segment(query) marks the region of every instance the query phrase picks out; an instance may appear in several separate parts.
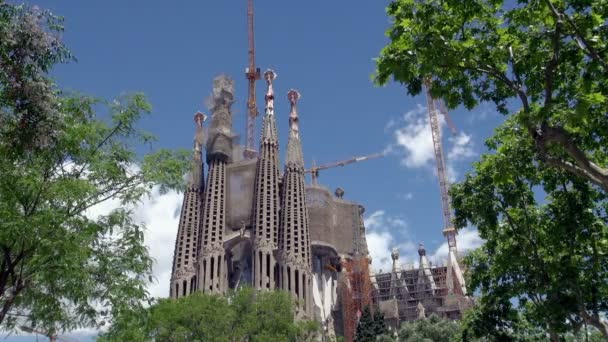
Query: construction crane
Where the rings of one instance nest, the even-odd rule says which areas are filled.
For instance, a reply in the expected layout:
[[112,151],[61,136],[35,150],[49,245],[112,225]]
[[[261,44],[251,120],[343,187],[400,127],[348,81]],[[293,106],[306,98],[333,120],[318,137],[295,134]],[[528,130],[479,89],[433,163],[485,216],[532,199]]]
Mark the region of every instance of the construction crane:
[[246,147],[244,153],[244,157],[247,159],[253,159],[256,155],[256,151],[254,147],[255,121],[259,113],[257,109],[255,89],[255,82],[261,78],[260,70],[261,69],[255,66],[254,26],[253,5],[253,0],[248,0],[247,16],[248,28],[248,58],[249,64],[245,74],[248,81],[247,119],[246,136]]
[[342,166],[358,162],[380,157],[384,156],[384,153],[374,153],[376,154],[366,155],[367,156],[354,157],[350,159],[335,162],[319,166],[316,166],[313,161],[313,166],[309,169],[305,170],[306,173],[311,173],[312,183],[313,185],[317,185],[319,175],[319,171],[335,167]]
[[447,240],[450,251],[457,252],[456,239],[457,232],[454,227],[452,221],[452,216],[451,199],[448,190],[449,187],[448,183],[447,172],[442,145],[441,133],[438,116],[440,112],[445,118],[449,128],[454,133],[456,129],[447,112],[445,105],[441,99],[435,99],[431,96],[430,89],[431,81],[427,79],[425,85],[427,107],[432,134],[435,157],[439,182],[443,214],[444,226],[443,233]]

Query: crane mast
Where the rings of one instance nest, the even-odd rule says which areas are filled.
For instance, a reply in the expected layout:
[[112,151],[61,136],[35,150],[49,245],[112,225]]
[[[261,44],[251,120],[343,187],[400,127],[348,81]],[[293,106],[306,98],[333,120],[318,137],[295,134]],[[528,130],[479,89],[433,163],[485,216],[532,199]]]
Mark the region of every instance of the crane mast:
[[439,184],[443,214],[444,225],[443,234],[447,239],[450,252],[451,251],[457,252],[456,239],[457,232],[453,226],[452,217],[451,199],[448,190],[449,187],[448,183],[447,172],[442,145],[441,133],[438,116],[440,109],[453,132],[455,129],[449,117],[442,101],[432,97],[430,91],[430,80],[426,80],[425,85],[427,107],[431,129]]
[[311,179],[313,185],[317,185],[318,181],[319,173],[320,170],[341,166],[343,166],[354,163],[371,159],[384,156],[384,153],[375,153],[370,155],[355,157],[345,160],[335,162],[318,166],[314,165],[309,169],[305,170],[306,173],[311,173]]
[[247,119],[246,136],[246,147],[244,153],[244,157],[247,159],[253,159],[256,155],[256,151],[254,147],[255,121],[258,114],[255,90],[255,82],[261,78],[260,69],[256,67],[255,62],[254,28],[253,4],[253,0],[248,0],[247,16],[248,28],[248,60],[249,64],[246,70],[246,77],[248,81]]

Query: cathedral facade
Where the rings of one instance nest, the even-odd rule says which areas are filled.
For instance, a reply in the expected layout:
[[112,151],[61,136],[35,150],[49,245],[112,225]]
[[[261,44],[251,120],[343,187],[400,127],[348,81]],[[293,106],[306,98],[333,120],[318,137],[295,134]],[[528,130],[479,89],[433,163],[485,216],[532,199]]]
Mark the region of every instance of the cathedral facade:
[[[208,127],[203,126],[207,117],[199,112],[194,117],[196,129],[192,170],[185,193],[178,226],[170,285],[170,298],[180,298],[196,291],[221,294],[241,286],[250,286],[260,290],[281,289],[291,293],[295,300],[297,317],[319,320],[327,336],[342,335],[349,341],[353,339],[357,320],[364,307],[369,305],[383,313],[389,326],[397,328],[400,322],[425,317],[425,311],[456,320],[473,302],[467,297],[463,276],[455,253],[450,253],[446,265],[431,265],[422,246],[419,250],[420,260],[418,267],[402,269],[398,263],[398,250],[393,251],[393,268],[391,272],[373,274],[369,269],[370,262],[363,217],[364,207],[355,202],[344,199],[344,191],[339,188],[333,193],[315,182],[306,185],[304,160],[300,122],[297,106],[300,95],[295,89],[288,92],[286,101],[290,108],[289,115],[275,110],[274,72],[269,70],[264,73],[267,86],[259,150],[255,153],[239,144],[232,126],[232,105],[234,101],[234,82],[225,75],[215,78],[210,103],[211,119]],[[280,142],[276,125],[285,121],[289,126],[284,162],[281,167]]]
[[[287,115],[275,112],[274,71],[268,70],[264,75],[267,87],[259,150],[253,159],[244,157],[244,146],[240,145],[232,128],[233,80],[223,75],[214,80],[210,109],[212,118],[209,127],[204,127],[205,115],[199,112],[195,116],[196,130],[192,172],[185,194],[178,227],[170,286],[170,297],[179,298],[198,290],[210,293],[221,293],[246,285],[259,289],[282,289],[291,293],[299,304],[297,310],[301,317],[326,319],[337,299],[336,286],[341,259],[360,253],[367,254],[362,206],[342,198],[343,192],[334,194],[320,185],[306,185],[299,115],[297,109],[299,93],[293,89],[288,92],[287,101],[291,110]],[[277,127],[280,122],[288,123],[289,129],[283,166],[280,161],[280,144]]]

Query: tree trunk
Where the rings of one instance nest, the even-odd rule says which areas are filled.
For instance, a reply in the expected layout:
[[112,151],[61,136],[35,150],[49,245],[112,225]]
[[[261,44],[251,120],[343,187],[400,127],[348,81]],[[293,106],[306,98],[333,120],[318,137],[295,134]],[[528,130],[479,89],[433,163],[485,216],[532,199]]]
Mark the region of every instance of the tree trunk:
[[553,342],[558,342],[560,341],[559,336],[553,329],[550,329],[549,331],[550,341]]
[[581,310],[581,316],[584,320],[584,321],[598,329],[602,334],[607,341],[608,339],[608,321],[600,319],[600,318],[589,314],[586,310]]
[[11,308],[12,307],[17,295],[17,293],[12,293],[7,299],[3,304],[3,305],[0,311],[0,324],[1,326],[8,313]]
[[598,329],[602,334],[607,341],[608,339],[608,321],[603,320],[599,319],[595,319],[587,323],[591,325]]

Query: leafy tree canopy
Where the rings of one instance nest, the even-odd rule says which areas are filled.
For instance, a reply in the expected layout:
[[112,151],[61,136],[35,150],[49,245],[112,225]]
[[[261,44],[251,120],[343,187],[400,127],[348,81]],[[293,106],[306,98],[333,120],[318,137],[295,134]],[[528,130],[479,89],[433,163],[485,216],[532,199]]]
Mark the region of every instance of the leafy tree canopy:
[[[462,321],[454,321],[442,318],[434,314],[426,318],[408,322],[403,322],[396,336],[389,334],[382,335],[376,340],[388,342],[394,341],[405,342],[417,342],[421,341],[428,342],[481,342],[514,340],[530,342],[535,341],[546,341],[547,337],[542,331],[533,329],[529,325],[525,331],[519,330],[513,333],[507,337],[499,335],[493,335],[479,338],[472,336],[466,330],[467,325],[462,323]],[[567,342],[599,342],[604,340],[598,332],[587,331],[587,336],[582,329],[581,331],[564,335],[562,341]],[[519,325],[525,325],[526,321],[520,320]]]
[[473,224],[487,243],[467,259],[471,269],[470,292],[482,294],[478,304],[465,319],[466,331],[476,336],[491,336],[504,340],[518,340],[521,336],[557,339],[586,325],[594,326],[608,339],[607,308],[607,274],[608,238],[606,193],[608,189],[607,149],[608,143],[608,83],[606,79],[608,72],[608,1],[552,0],[517,1],[483,0],[462,1],[440,0],[396,0],[389,4],[387,11],[392,21],[387,34],[391,40],[378,57],[376,80],[381,85],[393,79],[406,85],[411,95],[420,93],[424,84],[429,86],[432,96],[444,99],[451,108],[462,105],[471,110],[484,101],[493,101],[498,111],[510,117],[487,144],[496,154],[483,156],[463,182],[452,188],[457,227]]
[[307,341],[312,339],[319,326],[317,322],[309,321],[295,321],[293,312],[292,299],[289,293],[281,291],[266,291],[258,292],[250,288],[244,288],[224,296],[204,294],[200,292],[176,300],[164,298],[141,314],[136,316],[125,316],[114,324],[108,333],[101,337],[100,341],[165,341],[174,342],[219,341]]
[[402,324],[398,333],[398,341],[409,342],[419,341],[430,342],[446,342],[453,341],[457,338],[459,330],[459,324],[453,321],[441,318],[438,316],[433,314],[426,318],[410,322],[406,322]]
[[466,324],[474,336],[501,336],[504,340],[513,339],[519,334],[526,336],[550,333],[552,340],[559,340],[559,335],[578,330],[584,325],[596,327],[608,338],[606,315],[608,311],[608,224],[606,193],[591,185],[588,181],[541,162],[534,150],[534,141],[517,120],[513,118],[505,123],[486,144],[496,153],[483,155],[480,162],[474,164],[474,173],[467,175],[462,183],[454,185],[451,190],[455,211],[457,228],[471,224],[477,227],[480,235],[486,242],[480,249],[470,254],[466,261],[470,270],[469,291],[481,294],[477,305],[467,317]]
[[[170,188],[179,188],[190,163],[189,152],[161,151],[139,158],[135,152],[136,147],[153,141],[153,136],[136,128],[137,119],[150,112],[151,107],[142,94],[125,95],[111,102],[64,92],[47,76],[53,65],[73,59],[58,37],[62,29],[62,19],[35,7],[17,6],[0,2],[0,330],[10,330],[21,325],[53,333],[83,327],[96,327],[115,316],[139,308],[149,297],[145,286],[151,279],[152,261],[143,242],[143,226],[133,220],[130,209],[157,184]],[[101,217],[91,217],[90,208],[110,199],[119,199],[123,206]],[[108,115],[98,116],[96,111],[105,109]]]
[[534,151],[540,161],[581,177],[601,187],[604,191],[608,191],[608,116],[605,111],[608,106],[608,24],[608,2],[604,0],[587,1],[577,0],[544,0],[522,1],[480,0],[395,0],[386,8],[392,24],[387,32],[390,42],[381,52],[377,62],[376,82],[384,84],[391,78],[406,85],[409,93],[413,95],[419,94],[426,79],[431,81],[431,95],[444,99],[451,108],[462,105],[471,110],[483,101],[493,101],[500,113],[509,114],[509,104],[519,102],[517,120],[532,139]]

